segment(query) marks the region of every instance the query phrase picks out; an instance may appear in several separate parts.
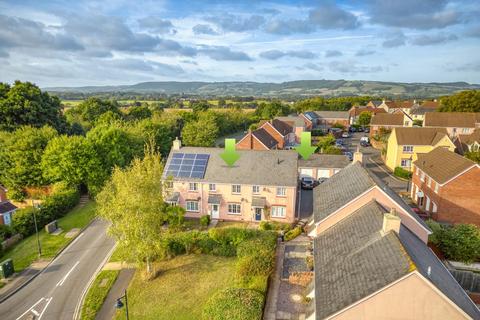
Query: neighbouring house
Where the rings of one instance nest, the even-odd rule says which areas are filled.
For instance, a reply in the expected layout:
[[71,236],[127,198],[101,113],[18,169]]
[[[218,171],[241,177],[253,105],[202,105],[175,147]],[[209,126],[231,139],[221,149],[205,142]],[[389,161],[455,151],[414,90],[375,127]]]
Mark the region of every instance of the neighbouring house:
[[312,129],[320,129],[326,132],[329,129],[336,125],[340,125],[348,129],[349,123],[349,111],[311,111],[309,112],[302,113],[302,117],[307,120],[307,126],[311,126]]
[[219,155],[225,151],[220,148],[182,147],[178,138],[174,143],[167,160],[164,173],[168,186],[166,201],[173,205],[177,205],[186,209],[186,217],[197,218],[207,214],[213,219],[239,221],[258,222],[268,220],[290,223],[295,221],[295,209],[298,179],[297,167],[298,155],[295,151],[279,150],[260,151],[254,150],[237,150],[240,156],[232,167],[227,166]]
[[314,154],[312,154],[308,160],[300,159],[298,161],[298,172],[300,177],[311,177],[316,180],[320,178],[329,178],[339,171],[351,163],[345,155]]
[[459,135],[465,135],[472,134],[476,128],[480,128],[480,113],[456,112],[426,112],[424,118],[423,127],[430,128],[446,128],[449,136],[453,138]]
[[349,111],[349,121],[350,125],[355,124],[357,124],[358,120],[359,117],[362,112],[369,112],[373,115],[380,113],[385,113],[386,111],[382,108],[378,108],[367,106],[353,106]]
[[278,141],[273,137],[263,128],[260,128],[255,130],[249,130],[245,136],[236,144],[236,149],[249,150],[269,150],[278,149]]
[[295,141],[296,143],[300,143],[301,137],[302,132],[309,131],[311,130],[311,128],[309,129],[306,122],[303,117],[299,116],[284,116],[280,117],[276,117],[275,119],[276,119],[283,122],[288,124],[289,126],[293,128],[293,132],[295,136]]
[[7,198],[7,189],[0,185],[0,224],[9,225],[11,225],[12,219],[14,213],[17,209],[17,207],[10,202]]
[[367,103],[368,108],[369,107],[374,108],[380,108],[380,105],[384,102],[381,100],[372,100]]
[[480,150],[480,128],[476,128],[473,133],[465,135],[460,134],[455,138],[454,142],[457,148],[456,150],[459,154],[463,155],[467,152],[479,152]]
[[380,113],[373,116],[371,120],[370,129],[370,134],[369,134],[371,138],[379,134],[382,129],[390,132],[394,128],[403,127],[407,117],[403,114],[404,113],[400,114]]
[[283,149],[292,147],[299,143],[301,131],[303,133],[303,127],[297,127],[300,123],[301,119],[293,119],[290,121],[284,121],[277,118],[271,120],[262,122],[258,129],[248,132],[237,144],[237,149],[246,150],[260,150]]
[[425,224],[400,197],[380,180],[363,167],[361,161],[356,161],[314,189],[313,217],[310,234],[314,239],[314,278],[307,295],[312,301],[307,308],[310,312],[305,319],[358,319],[362,320],[399,319],[480,319],[480,311],[442,263],[427,246],[428,236],[431,232]]
[[388,139],[387,148],[385,158],[385,163],[388,168],[393,171],[396,167],[400,167],[411,172],[412,168],[412,162],[418,159],[418,155],[427,153],[437,147],[443,147],[453,151],[455,150],[455,145],[449,137],[445,128],[432,128],[413,127],[409,128],[394,128]]
[[419,155],[418,159],[413,164],[413,172],[411,193],[411,197],[416,204],[424,211],[431,215],[434,219],[442,222],[455,223],[472,223],[480,226],[480,166],[476,163],[444,148],[438,147],[428,153]]
[[412,107],[408,113],[407,111],[407,115],[413,120],[421,121],[423,125],[423,123],[424,119],[427,112],[437,112],[439,105],[438,101],[436,100],[432,101],[428,100],[423,102],[419,105],[417,104]]

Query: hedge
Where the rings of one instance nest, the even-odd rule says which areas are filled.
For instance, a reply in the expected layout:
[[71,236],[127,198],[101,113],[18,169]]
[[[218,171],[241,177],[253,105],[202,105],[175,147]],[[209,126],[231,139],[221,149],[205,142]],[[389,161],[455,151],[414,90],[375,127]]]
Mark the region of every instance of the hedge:
[[289,241],[292,240],[298,236],[303,232],[302,228],[299,226],[296,227],[285,234],[285,238],[284,236],[285,241]]
[[394,175],[401,178],[406,179],[410,179],[412,175],[412,173],[410,171],[406,170],[401,167],[396,167],[394,170]]
[[203,311],[202,318],[206,320],[222,320],[226,319],[233,320],[250,320],[261,319],[262,317],[264,298],[262,294],[254,290],[249,289],[229,288],[228,289],[218,292],[210,298],[204,307]]
[[260,221],[259,228],[261,230],[274,230],[279,231],[283,230],[284,232],[288,232],[292,228],[291,224],[278,222],[274,221],[262,221],[261,223]]

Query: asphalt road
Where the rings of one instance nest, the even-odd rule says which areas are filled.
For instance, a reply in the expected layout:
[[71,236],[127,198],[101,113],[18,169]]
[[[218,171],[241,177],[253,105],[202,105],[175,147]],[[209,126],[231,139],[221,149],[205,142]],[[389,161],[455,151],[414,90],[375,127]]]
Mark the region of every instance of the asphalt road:
[[82,296],[92,278],[114,248],[114,241],[106,235],[107,222],[100,220],[96,220],[87,228],[38,276],[31,282],[9,298],[0,305],[0,319],[4,320],[17,319],[33,319],[37,320],[58,319],[74,319]]

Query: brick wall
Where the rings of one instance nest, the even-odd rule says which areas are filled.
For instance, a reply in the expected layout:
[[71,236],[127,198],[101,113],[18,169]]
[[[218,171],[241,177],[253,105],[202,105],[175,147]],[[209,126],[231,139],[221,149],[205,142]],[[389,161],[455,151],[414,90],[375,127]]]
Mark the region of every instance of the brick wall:
[[277,148],[279,149],[283,149],[285,144],[284,137],[268,122],[267,122],[261,127],[265,130],[278,142]]
[[253,136],[251,132],[249,132],[245,137],[236,144],[236,148],[242,150],[268,150],[260,141]]

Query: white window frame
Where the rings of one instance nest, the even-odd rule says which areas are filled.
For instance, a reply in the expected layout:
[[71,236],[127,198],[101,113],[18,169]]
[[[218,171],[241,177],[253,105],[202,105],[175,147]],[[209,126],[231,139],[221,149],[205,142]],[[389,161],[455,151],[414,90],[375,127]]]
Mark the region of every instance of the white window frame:
[[[239,184],[232,184],[231,188],[232,194],[240,194],[241,192],[241,185]],[[238,191],[236,190],[237,188],[238,190]]]
[[260,186],[258,185],[253,185],[252,188],[252,193],[255,194],[259,194],[260,192]]
[[277,187],[276,190],[276,195],[279,197],[286,197],[286,188],[284,187]]
[[[199,201],[191,200],[187,200],[186,203],[186,211],[191,212],[199,212]],[[193,205],[193,207],[192,208],[192,204],[195,204],[197,205]],[[196,206],[196,210],[195,208]]]
[[431,187],[432,180],[430,176],[428,176],[427,179],[427,185],[430,189]]
[[414,147],[411,145],[404,145],[402,151],[403,149],[403,153],[413,153]]
[[422,171],[420,176],[420,180],[423,182],[425,182],[425,172]]
[[209,192],[216,192],[216,184],[210,183],[209,184]]
[[190,182],[189,185],[189,191],[194,191],[194,192],[198,191],[198,183],[194,182]]
[[436,213],[438,210],[438,208],[435,202],[432,201],[432,213]]
[[227,207],[228,209],[228,214],[235,215],[241,215],[241,204],[237,203],[228,203]]
[[417,167],[415,171],[415,173],[418,177],[420,169]]
[[285,218],[286,216],[286,207],[284,206],[272,206],[271,209],[271,217],[274,218]]
[[[410,168],[411,166],[412,161],[409,159],[401,159],[401,167],[404,168]],[[404,162],[405,160],[405,165],[403,164]],[[406,165],[407,164],[409,165]]]
[[436,181],[435,184],[434,192],[438,194],[439,189],[439,185]]

